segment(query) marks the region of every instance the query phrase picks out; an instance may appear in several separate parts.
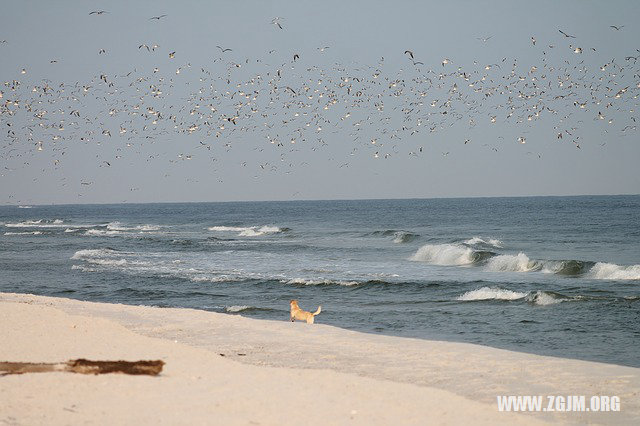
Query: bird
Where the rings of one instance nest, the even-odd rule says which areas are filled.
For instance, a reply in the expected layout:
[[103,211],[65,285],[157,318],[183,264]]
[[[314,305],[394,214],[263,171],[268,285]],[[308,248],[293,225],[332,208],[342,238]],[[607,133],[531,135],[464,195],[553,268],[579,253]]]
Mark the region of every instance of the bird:
[[536,39],[533,37],[531,37],[532,44],[535,46],[536,42]]
[[172,59],[175,57],[175,53],[177,52],[174,51],[169,53],[169,58]]
[[413,59],[414,59],[414,55],[412,51],[409,50],[405,50],[404,54],[409,54],[410,58]]
[[281,24],[279,22],[284,20],[284,18],[278,17],[272,19],[271,24],[275,25],[280,29],[282,30],[283,28]]
[[621,29],[625,27],[623,26],[619,26],[611,25],[610,28],[615,29],[617,31],[621,30]]
[[299,54],[294,54],[293,57],[293,61],[295,61],[300,58]]
[[488,40],[492,38],[492,36],[487,36],[489,37],[477,37],[476,39],[483,42],[487,42]]
[[93,11],[88,14],[90,15],[94,15],[92,14],[101,15],[105,13],[110,13],[104,10],[100,10],[98,11]]
[[155,16],[148,19],[150,20],[159,20],[169,15],[165,14],[164,14],[163,15]]
[[561,30],[558,31],[566,37],[569,38],[577,38],[574,36],[570,35],[566,33]]
[[224,53],[228,51],[232,51],[232,49],[228,48],[224,48],[220,46],[215,46],[220,49],[222,53]]

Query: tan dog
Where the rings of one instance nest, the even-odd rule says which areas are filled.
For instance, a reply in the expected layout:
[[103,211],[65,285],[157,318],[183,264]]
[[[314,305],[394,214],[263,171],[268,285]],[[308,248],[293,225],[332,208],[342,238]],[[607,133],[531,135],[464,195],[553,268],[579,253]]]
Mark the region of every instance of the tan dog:
[[298,305],[298,300],[291,300],[290,303],[291,312],[290,313],[290,318],[293,323],[296,319],[298,320],[305,321],[309,324],[313,324],[315,316],[321,313],[321,306],[318,307],[317,311],[313,313],[306,311],[302,310]]

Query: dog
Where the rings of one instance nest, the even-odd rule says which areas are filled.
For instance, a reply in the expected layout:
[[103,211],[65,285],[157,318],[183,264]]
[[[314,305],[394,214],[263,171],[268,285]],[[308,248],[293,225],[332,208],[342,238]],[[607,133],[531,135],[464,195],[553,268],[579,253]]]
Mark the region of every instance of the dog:
[[315,316],[321,313],[321,306],[319,306],[317,310],[313,313],[306,311],[302,310],[298,305],[298,300],[290,300],[290,319],[293,323],[296,319],[298,320],[305,321],[309,324],[313,324]]

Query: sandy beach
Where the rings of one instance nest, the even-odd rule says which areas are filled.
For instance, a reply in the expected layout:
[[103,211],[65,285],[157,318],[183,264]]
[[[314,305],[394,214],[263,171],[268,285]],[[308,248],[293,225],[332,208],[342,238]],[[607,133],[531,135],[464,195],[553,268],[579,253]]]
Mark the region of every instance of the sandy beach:
[[[76,358],[115,360],[162,359],[167,365],[159,377],[128,376],[116,374],[91,376],[63,372],[0,376],[0,424],[16,425],[29,424],[257,424],[266,425],[308,423],[335,424],[458,424],[471,421],[475,424],[533,424],[549,422],[611,424],[631,424],[640,418],[640,369],[614,365],[532,355],[467,344],[391,337],[353,332],[320,324],[311,325],[281,321],[264,321],[204,311],[95,303],[22,294],[0,293],[0,361],[27,362],[60,362]],[[497,411],[496,395],[588,395],[617,395],[621,401],[621,412],[595,413],[507,413]]]

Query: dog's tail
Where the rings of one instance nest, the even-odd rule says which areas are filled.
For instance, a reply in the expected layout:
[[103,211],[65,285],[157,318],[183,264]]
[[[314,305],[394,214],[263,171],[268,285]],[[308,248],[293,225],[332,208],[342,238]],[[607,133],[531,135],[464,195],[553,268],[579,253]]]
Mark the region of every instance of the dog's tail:
[[319,306],[317,310],[311,315],[315,316],[321,313],[321,306]]

